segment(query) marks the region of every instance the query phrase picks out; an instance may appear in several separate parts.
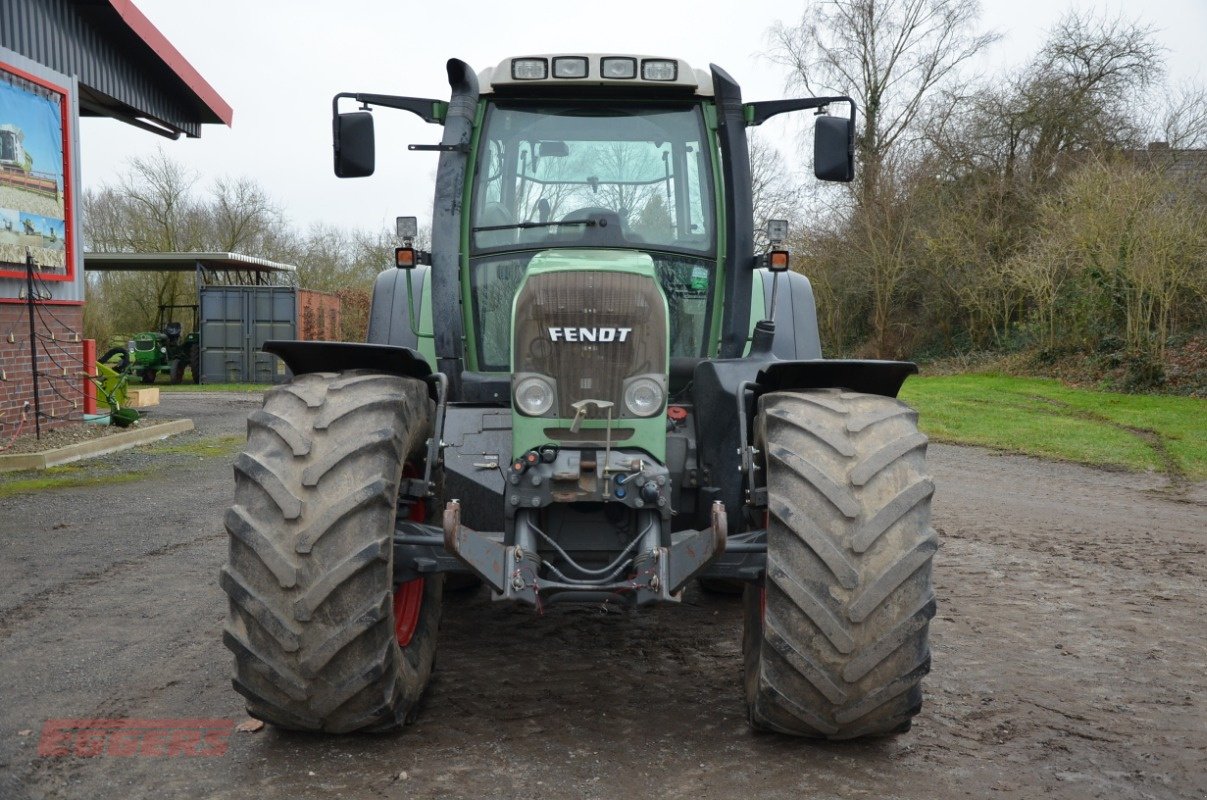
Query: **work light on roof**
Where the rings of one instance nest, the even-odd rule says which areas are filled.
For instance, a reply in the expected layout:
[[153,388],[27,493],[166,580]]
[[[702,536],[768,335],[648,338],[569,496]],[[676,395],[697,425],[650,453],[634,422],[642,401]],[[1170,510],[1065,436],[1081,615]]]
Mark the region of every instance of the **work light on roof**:
[[517,58],[512,60],[512,79],[517,80],[542,80],[548,78],[548,61],[543,58]]
[[635,58],[619,57],[606,57],[601,59],[600,73],[603,78],[612,80],[621,79],[635,79],[637,74],[637,64]]
[[553,77],[561,79],[577,79],[586,78],[588,74],[588,61],[586,57],[574,56],[576,57],[556,57],[552,59],[553,69]]
[[642,63],[642,79],[650,81],[675,81],[677,77],[677,62],[673,60],[659,59],[644,59]]

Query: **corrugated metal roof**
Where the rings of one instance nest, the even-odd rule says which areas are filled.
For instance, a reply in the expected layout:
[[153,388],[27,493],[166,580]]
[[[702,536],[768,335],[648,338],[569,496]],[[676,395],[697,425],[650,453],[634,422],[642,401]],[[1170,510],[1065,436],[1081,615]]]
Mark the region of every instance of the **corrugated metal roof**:
[[230,107],[129,0],[3,0],[0,4],[0,45],[65,74],[77,76],[80,83],[80,108],[83,115],[112,116],[138,125],[147,123],[163,132],[199,137],[201,124],[230,124],[234,115]]
[[194,271],[199,266],[212,270],[234,270],[256,272],[297,272],[294,266],[236,253],[196,252],[174,252],[170,253],[84,253],[84,267],[86,271]]

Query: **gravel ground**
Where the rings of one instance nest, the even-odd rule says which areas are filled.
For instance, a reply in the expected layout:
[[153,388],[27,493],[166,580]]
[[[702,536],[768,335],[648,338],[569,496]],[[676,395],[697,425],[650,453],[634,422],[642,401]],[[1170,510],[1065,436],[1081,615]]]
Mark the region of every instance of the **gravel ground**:
[[910,734],[875,742],[827,746],[748,732],[740,700],[740,607],[733,599],[690,592],[684,603],[629,614],[553,607],[544,616],[491,602],[481,593],[449,595],[437,672],[419,721],[399,735],[326,738],[266,730],[231,734],[225,755],[209,757],[38,757],[39,732],[47,718],[245,718],[239,698],[229,686],[230,660],[218,637],[226,605],[215,580],[226,550],[220,517],[231,495],[230,454],[202,456],[185,446],[238,434],[255,401],[245,396],[180,395],[170,398],[199,430],[163,444],[98,459],[100,470],[153,470],[151,478],[102,488],[53,490],[0,500],[0,798],[286,798],[501,797],[1038,798],[1201,798],[1207,796],[1207,623],[1207,484],[1171,487],[1161,476],[1111,472],[936,444],[930,453],[936,479],[935,520],[944,541],[934,569],[940,610],[933,624],[934,670],[925,683],[927,701]]

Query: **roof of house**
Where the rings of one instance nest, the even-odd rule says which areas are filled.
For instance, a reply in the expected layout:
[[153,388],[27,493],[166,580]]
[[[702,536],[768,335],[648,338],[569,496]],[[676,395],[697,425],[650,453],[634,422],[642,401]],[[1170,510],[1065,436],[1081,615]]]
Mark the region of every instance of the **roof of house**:
[[0,13],[0,45],[53,70],[78,77],[80,110],[84,116],[108,116],[174,138],[180,135],[199,136],[201,124],[232,124],[233,110],[218,93],[130,0],[4,0]]

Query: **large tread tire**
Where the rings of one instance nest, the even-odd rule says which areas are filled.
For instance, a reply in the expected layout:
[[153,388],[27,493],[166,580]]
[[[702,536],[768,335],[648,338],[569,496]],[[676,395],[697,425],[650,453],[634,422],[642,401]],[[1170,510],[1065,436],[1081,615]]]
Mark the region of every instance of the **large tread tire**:
[[183,359],[177,359],[172,362],[170,374],[170,383],[173,385],[178,385],[182,383],[185,366]]
[[433,405],[422,381],[355,370],[337,374],[305,374],[266,393],[263,408],[249,415],[247,447],[235,460],[235,499],[224,520],[229,536],[229,561],[221,572],[221,584],[231,600],[223,641],[235,654],[234,688],[245,697],[250,715],[288,729],[337,733],[392,730],[413,717],[432,670],[442,601],[442,580],[427,579],[416,630],[408,645],[400,649],[395,637],[392,534],[404,461],[422,455],[424,441],[430,436]]
[[930,571],[939,540],[930,523],[930,502],[934,486],[925,468],[926,437],[917,431],[917,413],[896,399],[837,390],[766,394],[760,400],[755,443],[764,454],[769,512],[766,584],[749,586],[745,594],[744,666],[748,714],[754,728],[820,739],[850,739],[904,732],[921,706],[921,680],[929,671],[928,625],[936,610]]

